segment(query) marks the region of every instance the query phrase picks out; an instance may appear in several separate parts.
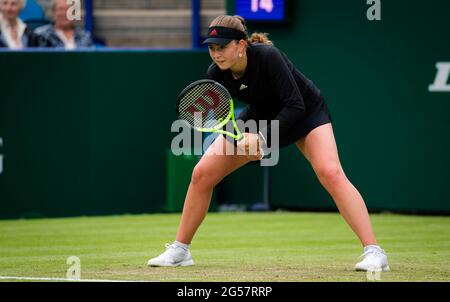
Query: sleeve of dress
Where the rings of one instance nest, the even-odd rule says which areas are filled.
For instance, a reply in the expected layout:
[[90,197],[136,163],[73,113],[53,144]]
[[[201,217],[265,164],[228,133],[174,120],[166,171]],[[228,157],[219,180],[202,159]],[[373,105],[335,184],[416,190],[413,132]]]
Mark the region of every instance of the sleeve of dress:
[[[293,125],[305,115],[305,103],[291,70],[281,53],[278,49],[272,48],[267,59],[267,76],[276,93],[277,99],[272,101],[277,102],[281,102],[282,109],[274,119],[279,121],[279,131],[278,135],[282,136],[286,133],[288,133]],[[270,122],[267,128],[261,129],[260,133],[269,148],[272,140],[271,136],[276,134],[271,132]]]

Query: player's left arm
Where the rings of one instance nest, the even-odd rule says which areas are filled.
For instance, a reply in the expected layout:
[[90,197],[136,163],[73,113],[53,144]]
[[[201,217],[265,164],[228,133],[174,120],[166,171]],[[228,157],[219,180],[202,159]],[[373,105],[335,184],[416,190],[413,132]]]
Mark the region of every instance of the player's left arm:
[[[282,135],[290,130],[290,129],[298,120],[302,119],[305,113],[305,103],[292,72],[287,63],[278,49],[271,47],[268,54],[266,69],[266,75],[272,86],[277,96],[277,101],[281,101],[282,109],[274,119],[279,121],[279,135]],[[271,138],[271,130],[269,125],[266,129],[262,129],[261,133],[266,135],[265,139],[268,144],[270,144]]]

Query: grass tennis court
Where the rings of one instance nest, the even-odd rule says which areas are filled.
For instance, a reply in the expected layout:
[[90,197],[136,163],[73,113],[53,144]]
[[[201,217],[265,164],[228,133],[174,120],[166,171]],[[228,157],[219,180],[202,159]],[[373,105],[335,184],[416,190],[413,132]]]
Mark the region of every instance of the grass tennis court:
[[[65,278],[68,267],[66,261],[69,256],[78,256],[81,260],[81,279],[170,281],[366,281],[366,273],[355,272],[353,268],[362,250],[358,241],[338,213],[299,213],[285,212],[263,213],[244,213],[209,213],[195,238],[191,250],[196,265],[192,267],[174,268],[147,268],[146,263],[149,258],[159,255],[164,249],[164,244],[174,239],[180,214],[141,215],[25,220],[0,220],[0,276]],[[375,231],[383,248],[387,251],[392,271],[381,275],[381,281],[450,281],[450,217],[410,216],[387,214],[371,215]]]

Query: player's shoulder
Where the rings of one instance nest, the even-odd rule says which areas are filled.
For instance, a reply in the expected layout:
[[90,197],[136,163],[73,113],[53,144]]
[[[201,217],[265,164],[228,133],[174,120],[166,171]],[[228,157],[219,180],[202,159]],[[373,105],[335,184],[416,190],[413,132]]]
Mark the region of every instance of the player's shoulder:
[[254,56],[264,58],[264,59],[272,57],[281,55],[281,51],[278,48],[271,44],[256,43],[252,43],[251,46],[251,50],[254,54]]

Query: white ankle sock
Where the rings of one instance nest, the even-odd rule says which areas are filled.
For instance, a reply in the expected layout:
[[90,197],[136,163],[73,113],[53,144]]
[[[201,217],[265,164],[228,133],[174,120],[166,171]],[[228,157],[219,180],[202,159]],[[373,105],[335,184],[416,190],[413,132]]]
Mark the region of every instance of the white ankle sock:
[[178,241],[174,241],[174,243],[173,244],[178,247],[183,248],[185,250],[189,250],[189,248],[190,244],[185,244]]
[[364,252],[368,252],[366,251],[374,249],[382,251],[381,247],[378,245],[368,245],[364,247]]

